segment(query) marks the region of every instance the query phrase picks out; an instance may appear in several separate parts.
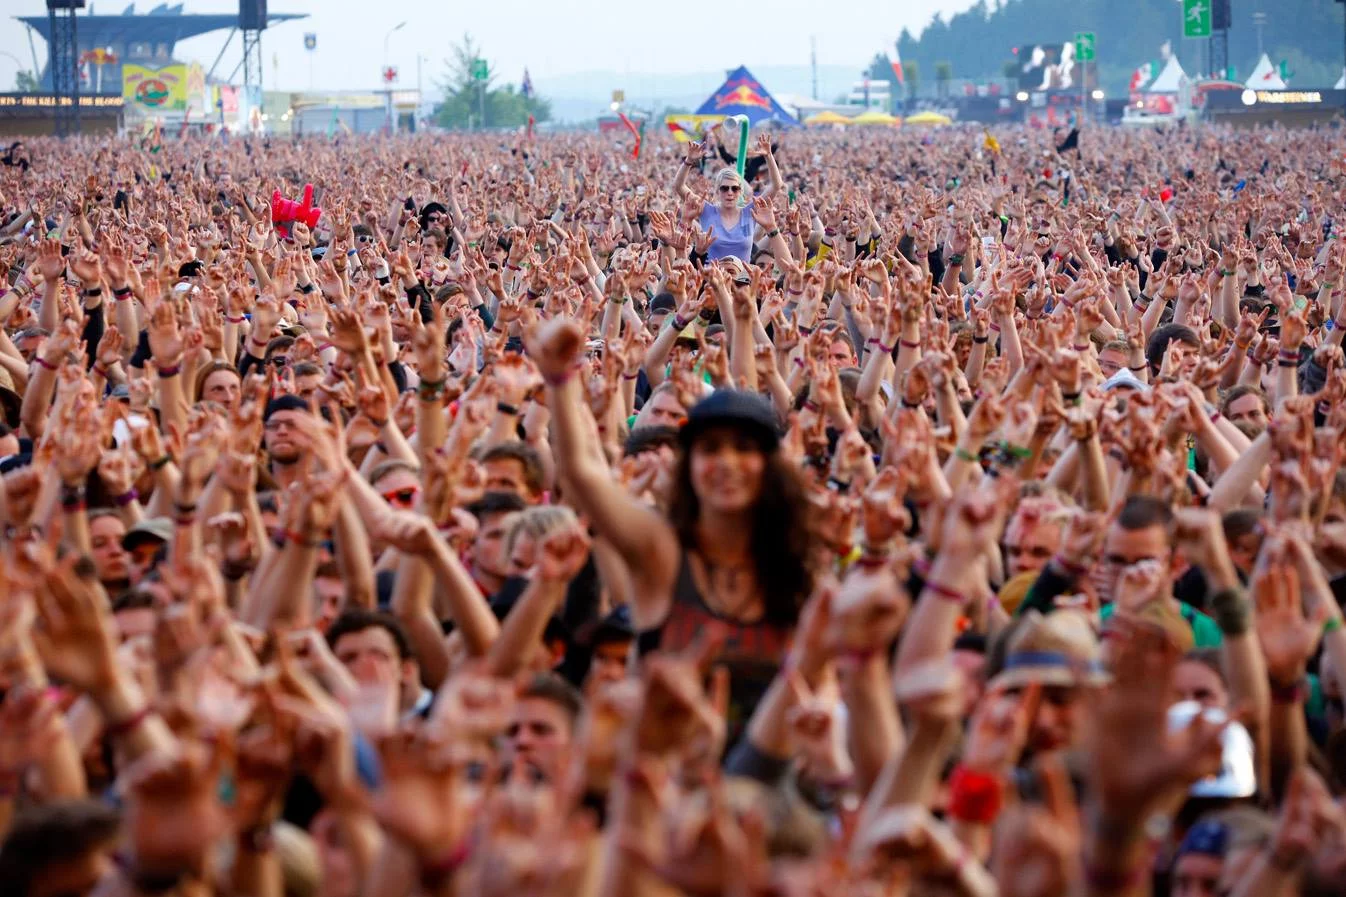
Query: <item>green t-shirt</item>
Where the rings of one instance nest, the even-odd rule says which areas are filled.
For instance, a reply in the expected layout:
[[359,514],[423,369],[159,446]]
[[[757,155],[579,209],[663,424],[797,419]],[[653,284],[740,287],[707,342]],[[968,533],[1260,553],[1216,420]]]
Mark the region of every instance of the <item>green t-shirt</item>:
[[[1179,601],[1179,610],[1182,617],[1187,622],[1193,633],[1195,648],[1206,648],[1219,647],[1222,643],[1222,633],[1218,626],[1213,619],[1184,602]],[[1100,611],[1100,619],[1105,622],[1112,616],[1115,610],[1115,604],[1107,604]]]

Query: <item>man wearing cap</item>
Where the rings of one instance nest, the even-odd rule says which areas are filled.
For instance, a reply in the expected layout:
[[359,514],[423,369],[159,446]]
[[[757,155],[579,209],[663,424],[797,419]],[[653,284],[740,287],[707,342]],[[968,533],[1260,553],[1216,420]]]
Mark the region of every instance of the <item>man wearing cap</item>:
[[166,517],[147,517],[139,521],[127,531],[122,540],[122,546],[130,556],[130,583],[135,586],[154,568],[161,557],[162,549],[172,540],[174,529],[173,521]]
[[1037,753],[1066,749],[1075,745],[1083,732],[1089,688],[1106,684],[1109,679],[1102,666],[1100,648],[1089,616],[1079,610],[1065,609],[1045,616],[1035,611],[1028,612],[1007,636],[1003,664],[987,685],[988,691],[1000,689],[1017,690],[1035,684],[1042,686],[1041,700],[1032,721],[1027,743],[1028,750]]

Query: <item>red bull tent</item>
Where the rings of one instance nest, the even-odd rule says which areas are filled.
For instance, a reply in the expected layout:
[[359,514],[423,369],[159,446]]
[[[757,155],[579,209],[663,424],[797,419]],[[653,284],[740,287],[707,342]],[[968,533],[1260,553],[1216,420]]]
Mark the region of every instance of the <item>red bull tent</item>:
[[798,125],[798,121],[784,109],[744,66],[732,71],[723,84],[696,111],[695,115],[714,115],[719,116],[746,115],[753,126],[768,121],[789,125]]

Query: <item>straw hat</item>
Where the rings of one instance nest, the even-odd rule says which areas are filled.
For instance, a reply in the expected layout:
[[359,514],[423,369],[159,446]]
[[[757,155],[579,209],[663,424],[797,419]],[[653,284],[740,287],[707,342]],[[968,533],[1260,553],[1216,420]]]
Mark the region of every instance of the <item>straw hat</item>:
[[1040,570],[1029,570],[1018,574],[1006,581],[1001,587],[996,597],[1007,614],[1014,614],[1027,595],[1032,586],[1040,575]]
[[1100,647],[1088,615],[1078,610],[1062,609],[1045,616],[1036,611],[1028,611],[1009,635],[1003,668],[991,681],[987,687],[1017,687],[1033,683],[1064,686],[1105,684],[1109,679],[1101,664]]

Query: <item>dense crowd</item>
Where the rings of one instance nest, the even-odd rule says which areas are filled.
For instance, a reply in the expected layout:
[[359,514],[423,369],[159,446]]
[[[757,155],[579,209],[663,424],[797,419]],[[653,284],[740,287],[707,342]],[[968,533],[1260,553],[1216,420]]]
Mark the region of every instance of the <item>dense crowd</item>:
[[139,895],[566,897],[909,895],[1340,895],[1346,892],[1346,639],[1339,596],[1346,593],[1346,167],[1340,131],[951,130],[757,134],[741,167],[727,134],[685,143],[651,137],[639,151],[599,135],[28,140],[0,173],[0,836],[0,892],[22,896]]

